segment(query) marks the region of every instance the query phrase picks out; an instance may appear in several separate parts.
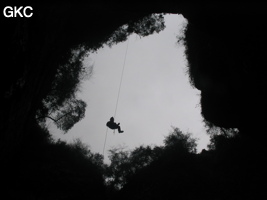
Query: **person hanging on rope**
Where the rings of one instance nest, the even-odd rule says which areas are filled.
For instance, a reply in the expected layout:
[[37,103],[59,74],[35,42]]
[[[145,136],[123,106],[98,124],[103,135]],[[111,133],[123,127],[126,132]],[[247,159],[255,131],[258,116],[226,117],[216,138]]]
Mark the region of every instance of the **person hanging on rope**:
[[112,117],[111,116],[110,121],[107,122],[106,125],[108,127],[111,129],[116,130],[114,129],[118,129],[119,134],[120,133],[121,133],[125,132],[121,130],[120,123],[115,123],[114,121],[114,117]]

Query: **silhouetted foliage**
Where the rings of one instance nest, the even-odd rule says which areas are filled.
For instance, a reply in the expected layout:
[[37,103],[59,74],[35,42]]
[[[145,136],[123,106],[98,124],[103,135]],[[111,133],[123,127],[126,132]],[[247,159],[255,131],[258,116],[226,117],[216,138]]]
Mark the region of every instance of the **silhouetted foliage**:
[[158,33],[161,31],[165,28],[164,19],[163,15],[161,14],[150,14],[150,15],[143,18],[137,21],[131,21],[117,29],[111,36],[106,43],[107,43],[108,46],[111,46],[120,42],[127,40],[127,37],[133,33],[137,34],[141,37],[147,36],[156,33],[154,32]]
[[69,58],[65,58],[68,60],[64,65],[60,65],[57,70],[54,81],[53,80],[51,91],[48,95],[44,100],[44,104],[53,112],[57,111],[68,99],[74,98],[78,90],[81,83],[84,79],[89,79],[93,72],[93,66],[85,66],[83,61],[88,52],[82,48],[75,51],[73,50]]
[[190,133],[185,133],[187,134],[182,133],[179,128],[177,128],[173,127],[173,131],[166,137],[164,141],[165,147],[166,148],[170,149],[175,148],[176,151],[185,151],[189,153],[196,153],[196,148],[197,146],[196,139],[192,137]]
[[146,199],[155,199],[172,198],[175,193],[179,192],[181,197],[183,197],[182,193],[189,189],[187,184],[193,182],[193,176],[190,176],[194,167],[194,160],[196,144],[196,139],[192,138],[189,133],[185,134],[178,129],[173,127],[173,131],[164,139],[164,146],[160,147],[157,146],[153,148],[149,147],[143,147],[137,148],[133,151],[130,152],[129,161],[130,161],[128,173],[131,174],[122,188],[119,194],[119,198],[137,199],[135,198]]
[[[58,109],[60,110],[55,110],[53,114],[52,112],[51,115],[46,117],[50,119],[55,123],[57,127],[65,132],[66,132],[74,126],[75,124],[76,123],[85,117],[85,112],[86,104],[84,101],[75,99],[68,99],[64,104],[64,106],[60,108]],[[44,119],[44,117],[41,117],[41,119]]]
[[53,120],[57,127],[65,132],[72,128],[74,124],[83,119],[86,107],[86,103],[84,101],[76,99],[76,94],[82,81],[85,79],[90,78],[93,72],[93,66],[85,66],[83,63],[84,58],[87,54],[87,51],[82,48],[78,50],[73,50],[69,56],[67,63],[59,66],[55,75],[54,81],[52,82],[52,86],[51,90],[44,100],[43,98],[41,109],[37,110],[37,118],[40,122],[44,122],[45,118],[49,118]]
[[[191,168],[193,155],[196,155],[196,139],[192,138],[189,133],[185,134],[181,132],[178,128],[173,128],[173,131],[164,139],[164,146],[157,146],[153,147],[147,146],[141,146],[131,151],[117,148],[110,149],[110,156],[111,164],[109,165],[106,177],[108,185],[112,187],[116,190],[121,190],[120,194],[125,198],[126,196],[130,194],[130,199],[143,198],[148,198],[151,194],[151,199],[161,197],[168,189],[169,185],[165,183],[177,178],[176,170],[185,170],[184,166]],[[184,173],[188,173],[188,171],[184,171]],[[181,179],[181,183],[185,180]],[[162,195],[158,193],[162,191]]]
[[131,151],[127,150],[123,148],[113,148],[109,151],[110,153],[109,158],[111,162],[111,163],[108,167],[106,173],[106,181],[108,186],[114,188],[115,190],[119,190],[120,189],[134,177],[136,173],[137,173],[144,168],[149,165],[154,161],[158,159],[161,154],[163,150],[161,147],[155,147],[153,148],[149,146],[140,146]]
[[110,150],[109,149],[110,153],[109,158],[111,162],[111,163],[107,169],[106,174],[106,179],[107,185],[108,185],[117,190],[121,188],[126,182],[125,176],[129,170],[130,166],[129,165],[129,152],[124,150],[121,148],[114,148]]

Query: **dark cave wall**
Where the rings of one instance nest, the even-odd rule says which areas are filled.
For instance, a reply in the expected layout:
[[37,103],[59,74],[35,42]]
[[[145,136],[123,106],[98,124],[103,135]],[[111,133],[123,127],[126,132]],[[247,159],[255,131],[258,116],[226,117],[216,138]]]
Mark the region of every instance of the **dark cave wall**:
[[227,128],[254,129],[259,124],[264,123],[265,117],[261,114],[266,112],[266,92],[267,84],[266,77],[267,73],[265,61],[267,54],[266,48],[267,40],[265,36],[267,32],[267,24],[266,22],[267,16],[258,5],[249,5],[240,9],[229,7],[229,11],[215,13],[211,10],[199,15],[188,15],[189,23],[186,33],[187,55],[191,80],[195,87],[201,91],[201,98],[202,114],[206,120],[218,126]]

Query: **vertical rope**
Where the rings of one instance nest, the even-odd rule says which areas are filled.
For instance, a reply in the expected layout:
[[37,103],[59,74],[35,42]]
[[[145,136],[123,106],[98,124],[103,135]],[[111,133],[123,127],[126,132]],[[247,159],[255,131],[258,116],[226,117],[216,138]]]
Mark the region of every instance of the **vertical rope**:
[[103,150],[103,155],[104,157],[104,153],[106,144],[107,135],[108,131],[108,127],[107,126],[106,132],[104,145]]
[[[123,67],[122,71],[121,76],[119,87],[117,98],[115,110],[114,115],[114,119],[115,121],[115,117],[117,112],[118,102],[119,100],[121,87],[122,83],[123,77],[125,66],[127,53],[128,51],[129,40],[128,38],[126,50],[124,58]],[[104,157],[104,153],[106,144],[107,135],[108,131],[108,127],[107,126],[106,132],[104,145],[103,150],[103,155]],[[115,134],[115,129],[114,132]]]
[[123,68],[122,70],[120,82],[118,94],[117,99],[115,110],[114,115],[114,121],[116,116],[117,111],[118,103],[120,95],[121,88],[123,77],[125,66],[127,53],[128,51],[129,40],[128,38],[126,50],[124,58]]

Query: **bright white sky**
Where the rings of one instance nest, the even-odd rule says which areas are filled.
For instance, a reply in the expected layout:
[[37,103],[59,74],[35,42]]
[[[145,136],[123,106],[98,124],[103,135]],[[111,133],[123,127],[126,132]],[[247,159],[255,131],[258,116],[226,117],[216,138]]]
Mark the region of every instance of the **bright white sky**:
[[[182,15],[165,15],[165,22],[166,26],[165,30],[157,34],[142,38],[136,35],[129,36],[129,43],[124,72],[115,121],[121,123],[121,127],[124,133],[120,134],[109,129],[107,135],[105,150],[105,162],[108,162],[108,150],[113,147],[118,146],[124,146],[130,149],[143,145],[162,145],[164,138],[172,130],[171,126],[179,127],[182,131],[192,133],[194,138],[199,138],[198,143],[198,151],[201,151],[209,143],[209,138],[206,133],[200,112],[199,99],[200,92],[189,84],[189,79],[186,73],[186,60],[184,54],[184,47],[177,44],[177,37],[181,32],[183,25],[186,21]],[[54,137],[71,142],[78,137],[83,143],[88,144],[93,152],[103,153],[105,138],[107,129],[106,124],[110,117],[114,116],[120,81],[124,60],[127,45],[127,41],[111,47],[106,47],[101,49],[96,53],[89,56],[85,62],[89,64],[94,64],[94,70],[92,78],[82,84],[81,92],[78,96],[87,103],[86,117],[75,125],[65,136],[50,123],[50,129]]]

